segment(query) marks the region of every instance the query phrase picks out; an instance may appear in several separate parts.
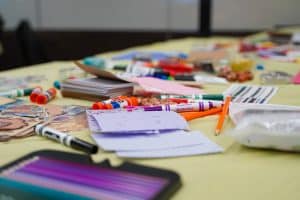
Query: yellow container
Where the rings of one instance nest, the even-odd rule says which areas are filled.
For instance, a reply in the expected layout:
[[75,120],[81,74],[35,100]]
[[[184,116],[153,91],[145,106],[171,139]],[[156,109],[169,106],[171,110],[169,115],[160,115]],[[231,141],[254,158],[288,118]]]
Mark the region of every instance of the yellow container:
[[230,64],[232,71],[236,72],[245,71],[251,71],[254,65],[254,62],[252,60],[244,58],[238,58],[240,59],[236,59],[232,61],[231,62]]

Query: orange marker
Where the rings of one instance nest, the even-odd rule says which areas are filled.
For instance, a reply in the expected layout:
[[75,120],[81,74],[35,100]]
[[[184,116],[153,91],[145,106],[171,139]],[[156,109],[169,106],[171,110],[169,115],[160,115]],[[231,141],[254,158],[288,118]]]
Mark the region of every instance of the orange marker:
[[123,100],[127,101],[129,107],[130,106],[138,106],[139,103],[137,102],[139,102],[137,97],[133,97],[135,96],[131,97],[128,97]]
[[34,89],[33,90],[29,97],[30,101],[32,102],[36,102],[36,100],[38,96],[38,95],[42,94],[43,90],[42,87],[39,86]]
[[228,112],[231,99],[231,96],[227,96],[225,100],[225,102],[223,106],[222,113],[220,114],[218,122],[216,127],[215,134],[218,135],[220,134],[225,118]]
[[188,121],[198,118],[207,116],[216,114],[221,112],[222,110],[222,108],[212,108],[212,109],[204,111],[198,112],[188,112],[178,113],[183,117],[184,117],[186,121]]
[[48,103],[48,102],[56,97],[56,90],[55,88],[51,88],[41,94],[37,96],[36,101],[39,104],[44,104]]

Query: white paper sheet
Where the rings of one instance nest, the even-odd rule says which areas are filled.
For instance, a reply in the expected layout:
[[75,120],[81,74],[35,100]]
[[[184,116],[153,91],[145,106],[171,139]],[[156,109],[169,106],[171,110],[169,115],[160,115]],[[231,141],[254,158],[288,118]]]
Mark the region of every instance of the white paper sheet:
[[119,151],[117,152],[117,156],[121,157],[134,158],[158,158],[173,157],[177,157],[188,156],[197,155],[210,154],[223,152],[223,149],[219,146],[213,143],[205,143],[207,144],[202,144],[190,146],[175,148],[165,149],[161,150],[141,151]]
[[223,148],[218,145],[210,140],[205,136],[198,131],[188,132],[181,131],[172,132],[164,133],[153,135],[139,135],[137,136],[129,135],[124,136],[120,135],[116,136],[110,135],[112,136],[101,134],[92,134],[92,137],[101,148],[107,151],[116,151],[117,155],[121,157],[144,158],[152,158],[175,157],[206,154],[223,152]]
[[204,142],[205,138],[198,132],[193,132],[177,131],[173,131],[167,133],[153,134],[133,136],[128,136],[130,135],[124,136],[121,135],[117,136],[113,136],[110,134],[92,134],[92,137],[101,148],[107,151],[133,151],[161,149],[173,148],[178,147],[188,146],[200,144],[207,142],[207,141]]
[[104,112],[100,113],[90,111],[88,114],[89,125],[92,132],[100,132],[104,133],[106,132],[111,133],[118,132],[116,133],[125,132],[146,132],[152,130],[188,130],[188,125],[184,118],[178,114],[174,112],[166,111],[154,111],[150,112],[138,111],[133,112],[121,111]]

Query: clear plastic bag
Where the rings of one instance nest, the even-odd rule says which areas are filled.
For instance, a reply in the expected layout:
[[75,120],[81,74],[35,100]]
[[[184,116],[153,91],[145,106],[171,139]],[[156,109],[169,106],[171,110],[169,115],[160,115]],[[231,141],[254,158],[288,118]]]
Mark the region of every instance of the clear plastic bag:
[[242,144],[250,147],[265,148],[282,150],[289,151],[296,151],[300,152],[300,107],[285,106],[275,105],[251,105],[231,104],[230,111],[230,116],[236,125],[236,127],[228,132],[236,141]]

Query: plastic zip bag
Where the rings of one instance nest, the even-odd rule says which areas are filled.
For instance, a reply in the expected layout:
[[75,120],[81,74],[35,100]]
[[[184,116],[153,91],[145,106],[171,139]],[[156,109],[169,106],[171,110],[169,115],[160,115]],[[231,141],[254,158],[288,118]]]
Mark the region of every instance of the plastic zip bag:
[[300,152],[300,107],[289,106],[273,105],[262,105],[240,104],[231,104],[230,109],[230,116],[234,123],[235,123],[236,127],[228,132],[236,141],[244,145],[251,147],[275,149],[281,150],[292,151],[296,151]]

